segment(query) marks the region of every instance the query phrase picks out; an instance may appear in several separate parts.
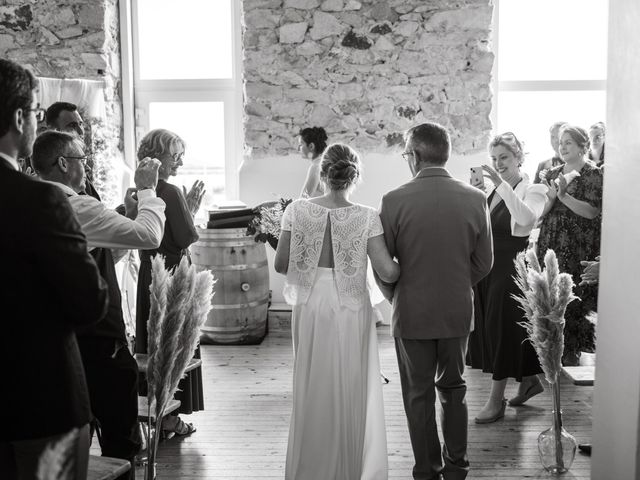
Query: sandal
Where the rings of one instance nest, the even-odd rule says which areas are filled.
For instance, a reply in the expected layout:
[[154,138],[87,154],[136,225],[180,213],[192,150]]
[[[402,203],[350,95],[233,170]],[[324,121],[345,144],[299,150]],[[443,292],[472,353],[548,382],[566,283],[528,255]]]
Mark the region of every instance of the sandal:
[[187,423],[183,421],[180,417],[177,417],[177,421],[173,431],[177,436],[181,436],[188,435],[196,431],[195,426],[191,423]]

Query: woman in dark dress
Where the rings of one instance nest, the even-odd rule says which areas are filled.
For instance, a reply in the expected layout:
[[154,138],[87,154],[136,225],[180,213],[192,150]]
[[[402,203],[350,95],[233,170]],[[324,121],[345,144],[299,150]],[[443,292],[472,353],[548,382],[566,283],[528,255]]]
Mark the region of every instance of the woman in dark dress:
[[595,347],[594,340],[594,327],[585,317],[590,311],[597,311],[597,285],[579,285],[582,271],[581,261],[594,260],[600,253],[601,213],[603,171],[585,158],[589,149],[589,140],[587,132],[580,127],[565,125],[561,130],[560,153],[566,164],[541,173],[544,182],[549,188],[547,195],[548,199],[543,213],[537,250],[539,258],[543,257],[547,249],[553,249],[558,259],[560,271],[571,274],[576,285],[574,292],[581,300],[574,301],[569,304],[565,314],[565,328],[564,333],[565,347],[563,361],[564,365],[577,365],[581,351],[593,351]]
[[491,219],[494,248],[494,262],[491,273],[476,286],[476,317],[475,326],[469,341],[469,355],[471,366],[493,374],[490,395],[475,420],[476,423],[491,423],[504,416],[506,404],[504,394],[508,378],[513,378],[520,383],[518,394],[508,402],[512,405],[520,405],[533,396],[543,391],[542,384],[536,375],[542,372],[536,353],[526,338],[526,331],[519,323],[524,320],[523,312],[511,295],[519,292],[513,278],[515,274],[514,260],[518,252],[527,249],[529,234],[544,209],[547,186],[529,183],[528,178],[519,171],[524,158],[522,146],[514,134],[509,132],[495,137],[489,144],[492,166],[483,165],[484,173],[496,186],[488,198]]
[[[151,260],[157,253],[165,256],[165,267],[172,270],[188,252],[188,247],[199,239],[193,221],[193,216],[200,206],[204,190],[202,182],[197,182],[189,193],[185,196],[182,189],[168,182],[169,176],[175,176],[179,167],[183,165],[185,142],[177,135],[163,128],[150,131],[142,140],[138,150],[138,159],[149,157],[159,159],[162,164],[159,170],[159,179],[156,190],[156,195],[166,203],[165,213],[166,217],[164,234],[160,247],[155,250],[141,250],[137,292],[136,315],[136,353],[147,353],[147,324],[150,308]],[[201,366],[188,373],[186,377],[180,381],[175,398],[182,401],[177,413],[189,414],[204,409],[204,405]],[[177,414],[164,417],[162,429],[168,434],[186,435],[196,430],[192,424],[183,422]],[[140,390],[146,393],[146,378]],[[194,356],[200,357],[199,346]]]

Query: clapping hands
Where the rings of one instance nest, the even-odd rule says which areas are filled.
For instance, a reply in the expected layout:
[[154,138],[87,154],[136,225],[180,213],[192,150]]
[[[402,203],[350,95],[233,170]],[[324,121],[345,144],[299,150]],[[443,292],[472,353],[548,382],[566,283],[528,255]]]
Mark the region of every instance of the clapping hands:
[[183,185],[183,192],[185,196],[187,202],[188,208],[192,216],[195,216],[200,208],[204,195],[206,191],[204,187],[204,183],[200,180],[196,180],[190,190],[187,192],[186,188]]
[[584,269],[582,274],[580,275],[581,279],[579,286],[591,285],[598,283],[599,275],[599,270],[600,256],[597,256],[595,261],[582,261],[580,262]]

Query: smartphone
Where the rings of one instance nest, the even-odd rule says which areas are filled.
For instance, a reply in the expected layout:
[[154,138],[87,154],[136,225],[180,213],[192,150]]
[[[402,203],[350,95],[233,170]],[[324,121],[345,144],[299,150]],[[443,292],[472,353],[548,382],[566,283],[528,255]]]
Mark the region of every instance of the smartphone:
[[470,170],[470,183],[475,186],[484,186],[484,180],[483,171],[482,167],[471,167]]

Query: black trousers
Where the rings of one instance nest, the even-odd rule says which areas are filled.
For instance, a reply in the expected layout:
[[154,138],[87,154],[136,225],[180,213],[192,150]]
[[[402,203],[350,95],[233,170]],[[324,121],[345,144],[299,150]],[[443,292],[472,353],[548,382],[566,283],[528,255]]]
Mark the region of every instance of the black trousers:
[[[426,480],[439,479],[441,474],[445,480],[464,480],[468,474],[467,440],[468,416],[466,400],[466,384],[463,376],[467,340],[467,336],[461,337],[430,340],[395,338],[395,343],[404,404],[415,462],[413,478],[417,480]],[[444,443],[442,449],[437,429],[435,405],[436,389],[442,406],[441,425]]]
[[116,340],[111,338],[79,337],[78,341],[85,371],[89,392],[92,412],[100,427],[102,455],[132,461],[131,471],[119,478],[123,480],[135,478],[135,465],[133,461],[141,446],[137,425],[138,371],[137,364],[127,347]]

